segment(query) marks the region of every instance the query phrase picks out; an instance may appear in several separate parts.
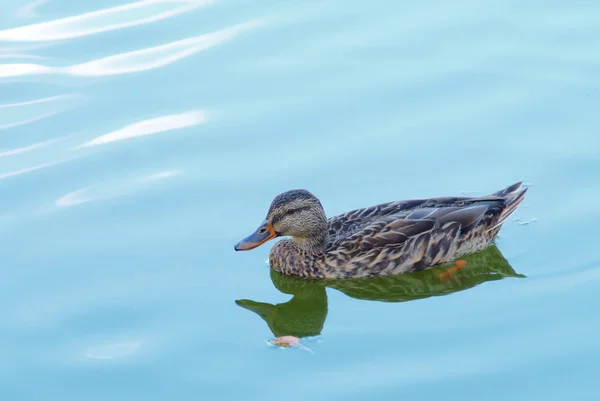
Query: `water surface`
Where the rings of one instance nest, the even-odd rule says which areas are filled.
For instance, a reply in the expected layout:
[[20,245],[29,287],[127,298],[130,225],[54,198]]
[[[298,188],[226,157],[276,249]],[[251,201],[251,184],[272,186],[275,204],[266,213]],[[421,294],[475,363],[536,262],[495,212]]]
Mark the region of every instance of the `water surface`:
[[[600,113],[600,4],[595,2],[499,1],[275,1],[261,0],[25,1],[3,2],[0,23],[0,228],[2,242],[0,342],[4,345],[0,376],[2,400],[313,400],[508,400],[597,400],[600,346],[597,310],[600,275],[596,228],[600,220]],[[369,284],[305,284],[271,273],[265,262],[271,244],[249,252],[233,252],[233,245],[258,225],[275,195],[290,188],[305,188],[318,195],[329,215],[390,200],[446,195],[486,195],[522,179],[531,186],[525,202],[503,228],[498,242],[450,283],[437,280],[436,271]],[[285,332],[296,332],[313,352],[268,347],[266,341]]]

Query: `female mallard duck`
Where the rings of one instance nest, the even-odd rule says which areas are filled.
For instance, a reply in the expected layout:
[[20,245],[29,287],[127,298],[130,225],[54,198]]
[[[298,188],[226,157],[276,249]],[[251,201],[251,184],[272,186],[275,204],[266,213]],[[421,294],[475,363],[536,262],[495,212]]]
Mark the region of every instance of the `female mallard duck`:
[[505,220],[515,211],[524,198],[527,188],[522,189],[522,181],[487,196],[477,197],[444,197],[390,202],[348,212],[328,219],[320,202],[314,195],[305,190],[292,190],[278,195],[272,202],[266,218],[255,232],[235,245],[235,250],[247,250],[255,248],[273,238],[281,236],[292,236],[275,244],[270,251],[269,262],[273,269],[283,274],[310,278],[331,279],[381,276],[408,273],[450,262],[461,256],[480,251],[492,243]]

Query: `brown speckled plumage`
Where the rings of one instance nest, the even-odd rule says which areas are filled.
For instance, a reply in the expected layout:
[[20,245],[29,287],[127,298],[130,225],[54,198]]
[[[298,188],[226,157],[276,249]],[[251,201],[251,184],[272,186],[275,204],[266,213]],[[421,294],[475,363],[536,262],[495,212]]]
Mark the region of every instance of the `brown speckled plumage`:
[[409,273],[452,261],[461,256],[479,251],[491,244],[507,217],[513,213],[522,201],[527,190],[520,182],[487,196],[477,197],[442,197],[391,202],[352,211],[327,219],[319,200],[307,190],[292,190],[279,195],[273,200],[265,221],[277,236],[283,235],[292,237],[278,241],[270,251],[269,263],[274,270],[283,274],[316,279],[369,277]]

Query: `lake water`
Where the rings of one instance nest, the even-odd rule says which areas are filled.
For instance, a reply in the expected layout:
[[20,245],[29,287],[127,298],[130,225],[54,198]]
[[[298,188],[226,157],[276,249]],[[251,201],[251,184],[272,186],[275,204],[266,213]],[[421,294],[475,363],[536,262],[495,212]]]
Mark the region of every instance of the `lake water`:
[[[3,0],[0,18],[0,300],[0,399],[12,401],[297,400],[598,400],[600,258],[597,249],[600,209],[600,3],[596,1],[357,1],[345,0],[99,1]],[[439,281],[435,271],[367,283],[311,284],[272,274],[266,262],[271,243],[249,252],[235,252],[232,246],[258,226],[275,194],[294,188],[307,188],[321,199],[328,215],[392,200],[447,195],[484,195],[523,179],[530,187],[525,202],[504,226],[496,245],[477,256],[450,281]],[[304,348],[274,348],[266,341],[283,334],[300,335]]]

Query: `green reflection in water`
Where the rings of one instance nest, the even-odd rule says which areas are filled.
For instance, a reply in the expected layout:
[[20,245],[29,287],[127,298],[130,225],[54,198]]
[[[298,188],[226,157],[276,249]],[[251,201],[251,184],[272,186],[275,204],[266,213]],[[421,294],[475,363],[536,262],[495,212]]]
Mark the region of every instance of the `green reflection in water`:
[[525,276],[515,272],[496,246],[493,245],[480,252],[460,259],[467,260],[467,265],[447,279],[440,278],[439,274],[453,265],[443,265],[430,269],[410,274],[364,279],[336,280],[326,280],[320,281],[303,279],[282,275],[272,270],[270,276],[274,286],[282,293],[293,295],[292,299],[285,303],[273,304],[248,300],[237,300],[236,304],[259,315],[267,324],[276,337],[287,335],[306,337],[319,335],[323,328],[328,310],[326,287],[338,290],[353,298],[372,301],[389,302],[404,302],[436,296],[441,296],[468,289],[489,281],[500,280],[507,277],[524,278]]

